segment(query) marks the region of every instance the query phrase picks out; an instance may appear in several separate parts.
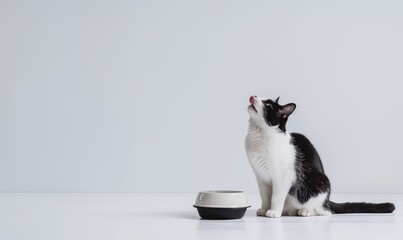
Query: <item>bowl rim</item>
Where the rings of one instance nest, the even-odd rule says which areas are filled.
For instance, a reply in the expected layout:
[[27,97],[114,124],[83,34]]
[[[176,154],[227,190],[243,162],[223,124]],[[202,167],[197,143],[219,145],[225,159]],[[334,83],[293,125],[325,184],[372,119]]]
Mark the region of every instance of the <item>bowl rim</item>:
[[199,195],[202,194],[210,195],[233,196],[233,195],[238,196],[242,196],[245,198],[246,202],[243,204],[235,203],[228,205],[229,204],[224,204],[217,202],[210,204],[201,204],[196,201],[196,202],[193,206],[197,208],[197,207],[214,208],[247,208],[251,206],[248,202],[248,201],[244,192],[239,190],[205,190],[207,191],[203,191],[199,192]]
[[203,191],[199,192],[199,193],[210,194],[244,194],[244,192],[239,190],[207,190]]

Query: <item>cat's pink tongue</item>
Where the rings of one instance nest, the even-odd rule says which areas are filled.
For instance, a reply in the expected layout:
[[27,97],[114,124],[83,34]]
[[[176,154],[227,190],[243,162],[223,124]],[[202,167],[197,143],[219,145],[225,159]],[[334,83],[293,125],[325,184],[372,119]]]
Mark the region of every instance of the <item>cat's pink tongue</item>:
[[253,106],[254,102],[254,96],[251,96],[249,99],[250,104],[252,104]]

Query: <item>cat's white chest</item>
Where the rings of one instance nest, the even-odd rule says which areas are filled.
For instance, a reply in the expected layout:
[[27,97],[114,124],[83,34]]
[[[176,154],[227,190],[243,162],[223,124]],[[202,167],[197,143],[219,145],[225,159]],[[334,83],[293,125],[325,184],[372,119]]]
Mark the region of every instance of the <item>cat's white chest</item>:
[[265,182],[270,182],[275,179],[288,178],[295,179],[295,160],[296,154],[295,147],[290,142],[291,138],[289,134],[274,131],[272,132],[263,132],[259,129],[250,128],[245,141],[245,145],[248,158],[257,178]]

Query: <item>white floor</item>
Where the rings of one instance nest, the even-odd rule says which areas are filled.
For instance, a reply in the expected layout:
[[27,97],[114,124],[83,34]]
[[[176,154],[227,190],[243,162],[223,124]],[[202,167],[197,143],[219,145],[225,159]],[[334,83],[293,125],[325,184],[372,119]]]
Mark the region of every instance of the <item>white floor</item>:
[[242,220],[200,220],[196,210],[192,207],[196,194],[91,194],[79,193],[75,194],[11,193],[2,193],[0,197],[0,240],[41,239],[39,240],[83,239],[87,240],[94,239],[100,240],[105,239],[117,240],[124,239],[136,240],[147,239],[291,239],[319,239],[323,240],[332,239],[382,239],[386,240],[395,239],[403,239],[403,195],[334,195],[333,199],[339,201],[393,201],[398,209],[392,214],[386,214],[372,215],[368,214],[344,215],[335,215],[327,217],[284,217],[277,219],[271,219],[255,216],[255,211],[259,204],[259,197],[255,194],[247,194],[248,198],[252,206]]

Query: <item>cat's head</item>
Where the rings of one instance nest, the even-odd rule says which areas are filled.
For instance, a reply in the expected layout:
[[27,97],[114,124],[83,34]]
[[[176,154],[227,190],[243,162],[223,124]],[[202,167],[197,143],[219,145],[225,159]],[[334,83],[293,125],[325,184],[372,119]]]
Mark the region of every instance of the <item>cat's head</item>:
[[248,107],[248,112],[250,116],[250,122],[255,125],[262,128],[277,128],[283,132],[287,131],[286,130],[285,126],[289,116],[293,113],[296,107],[296,104],[292,103],[281,105],[278,103],[279,97],[275,100],[261,98],[257,96],[251,96],[249,99],[250,104]]

